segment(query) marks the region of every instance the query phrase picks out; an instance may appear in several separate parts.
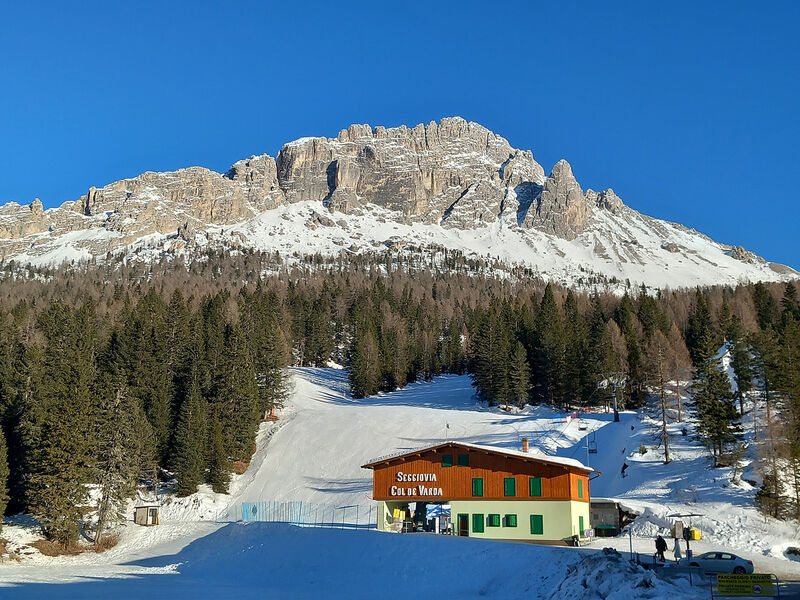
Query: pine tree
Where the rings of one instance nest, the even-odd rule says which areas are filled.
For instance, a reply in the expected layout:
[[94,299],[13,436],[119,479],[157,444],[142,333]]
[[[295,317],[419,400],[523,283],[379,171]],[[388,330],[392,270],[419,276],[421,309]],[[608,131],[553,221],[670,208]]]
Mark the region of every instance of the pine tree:
[[173,463],[173,469],[177,483],[176,493],[180,496],[185,496],[197,492],[197,487],[202,481],[205,468],[205,457],[206,423],[208,415],[207,401],[202,396],[197,370],[196,368],[191,382],[188,396],[182,402],[179,413],[175,436]]
[[210,404],[212,413],[220,420],[225,448],[229,455],[235,459],[249,459],[253,452],[254,440],[260,418],[258,391],[254,367],[245,336],[238,325],[226,327],[225,340],[225,353],[222,360],[220,377],[216,396]]
[[40,318],[40,325],[47,338],[47,348],[45,358],[46,372],[36,400],[41,406],[41,419],[37,426],[38,439],[32,449],[27,491],[29,509],[41,524],[44,532],[49,538],[65,545],[78,537],[87,495],[86,485],[91,479],[94,425],[91,392],[95,376],[95,357],[94,310],[91,302],[75,312],[60,303],[54,303]]
[[776,471],[769,469],[762,475],[763,482],[755,496],[755,502],[761,512],[774,518],[781,519],[786,515],[786,506],[784,496],[783,498],[784,487]]
[[626,389],[628,400],[627,405],[633,407],[641,406],[644,398],[644,391],[646,375],[643,360],[643,354],[639,342],[640,335],[639,331],[641,327],[636,317],[631,299],[626,292],[621,300],[614,313],[614,318],[625,338],[625,357],[627,382]]
[[352,394],[354,398],[362,398],[377,393],[380,383],[380,357],[375,337],[371,329],[357,331],[353,343],[350,354],[349,377]]
[[697,368],[693,385],[695,414],[698,421],[698,429],[701,436],[711,450],[716,466],[729,443],[735,441],[735,434],[739,432],[738,421],[738,414],[732,402],[730,383],[726,374],[721,371],[714,357],[711,356]]
[[781,401],[785,435],[782,442],[783,449],[781,453],[788,462],[791,484],[786,487],[794,490],[792,517],[800,519],[800,322],[794,318],[794,313],[791,309],[784,313],[784,324],[780,342],[780,375],[778,384],[781,394]]
[[511,358],[511,362],[509,372],[509,384],[511,400],[521,409],[528,400],[529,393],[531,386],[531,375],[528,360],[527,353],[522,343],[517,341],[515,347],[514,353]]
[[753,286],[753,301],[755,306],[757,319],[759,327],[762,331],[769,329],[774,329],[779,325],[780,315],[778,304],[765,284],[760,281]]
[[565,401],[572,406],[576,406],[581,403],[583,396],[583,381],[586,361],[588,334],[584,320],[578,308],[577,300],[573,291],[569,290],[564,304],[565,318],[565,346],[564,377],[563,385]]
[[507,328],[507,324],[497,310],[491,309],[481,316],[473,341],[472,356],[473,384],[477,389],[478,397],[490,405],[507,404],[511,401],[511,389],[509,385],[510,332]]
[[222,427],[218,419],[213,419],[210,429],[211,433],[209,453],[209,463],[208,482],[211,486],[214,492],[227,494],[230,480],[230,462],[225,451],[222,431]]
[[8,484],[9,501],[8,508],[11,514],[25,511],[27,507],[29,479],[27,475],[30,471],[34,448],[39,444],[42,406],[39,401],[41,384],[43,375],[42,352],[39,346],[29,341],[16,340],[6,381],[9,386],[7,399],[9,403],[3,419],[5,426],[8,455],[8,464],[10,472]]
[[539,401],[551,404],[562,404],[563,400],[564,369],[565,353],[565,339],[563,321],[559,307],[550,284],[547,284],[535,321],[535,344],[532,355],[532,359],[534,386],[534,392]]
[[7,446],[1,427],[0,429],[0,533],[2,530],[2,520],[9,498],[8,492],[9,470],[7,458]]
[[181,348],[168,346],[169,341],[174,341],[171,335],[171,327],[180,326],[180,322],[167,324],[167,308],[159,295],[152,290],[142,297],[128,316],[119,336],[118,350],[128,379],[127,384],[128,393],[140,402],[150,423],[154,435],[157,455],[162,464],[167,462],[174,415],[173,399],[174,395],[173,378],[174,359],[179,356]]
[[689,318],[689,326],[686,336],[686,344],[695,367],[698,367],[706,362],[715,351],[715,345],[711,322],[710,312],[705,297],[698,287],[695,296],[695,301],[693,310]]
[[602,386],[603,382],[607,380],[613,369],[611,354],[611,341],[600,299],[596,294],[592,299],[592,313],[590,318],[588,340],[583,380],[584,399],[586,403],[596,405],[605,404],[607,391]]
[[100,544],[107,525],[123,518],[126,500],[133,495],[142,470],[143,463],[139,443],[144,433],[137,427],[142,423],[147,424],[143,417],[138,417],[139,405],[128,395],[123,373],[115,375],[111,369],[107,369],[100,377],[95,389],[94,395],[98,402],[98,411],[96,429],[95,479],[99,485],[100,499],[98,507],[98,520],[94,544]]
[[750,347],[747,340],[743,334],[739,334],[731,340],[730,352],[731,354],[731,367],[733,368],[737,389],[735,395],[739,402],[740,414],[744,415],[744,399],[753,387],[753,374]]
[[800,298],[798,298],[797,288],[793,282],[787,282],[785,288],[784,295],[781,301],[782,311],[781,318],[784,324],[790,315],[795,321],[800,321]]
[[721,305],[718,319],[719,329],[723,337],[723,341],[731,340],[730,331],[732,320],[732,314],[730,306],[725,298]]
[[666,390],[670,358],[669,355],[671,350],[668,340],[660,330],[656,330],[648,342],[646,348],[646,366],[649,380],[654,384],[658,392],[662,426],[662,442],[665,453],[665,464],[670,462],[668,429],[667,431],[667,394]]

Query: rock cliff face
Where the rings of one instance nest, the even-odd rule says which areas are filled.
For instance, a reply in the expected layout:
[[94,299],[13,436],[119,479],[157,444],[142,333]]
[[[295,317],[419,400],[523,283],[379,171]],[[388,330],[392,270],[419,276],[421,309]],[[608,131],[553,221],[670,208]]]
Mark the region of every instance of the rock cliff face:
[[[510,253],[510,258],[538,266],[545,255],[560,259],[590,251],[588,258],[615,276],[626,276],[632,265],[671,264],[684,270],[687,264],[717,265],[717,254],[734,263],[761,266],[767,263],[744,249],[718,245],[709,250],[704,245],[715,244],[703,236],[642,215],[624,205],[613,190],[584,192],[565,159],[558,162],[548,176],[529,151],[515,149],[502,137],[477,124],[455,117],[412,127],[375,127],[353,124],[333,138],[303,138],[284,145],[275,159],[265,154],[236,162],[224,175],[198,166],[165,173],[149,172],[101,187],[90,187],[86,195],[46,212],[38,199],[28,206],[11,203],[0,207],[0,259],[39,262],[97,258],[116,251],[153,245],[163,253],[187,252],[211,242],[234,248],[264,246],[252,236],[275,236],[276,246],[286,227],[258,230],[272,212],[281,212],[281,219],[301,218],[305,230],[329,234],[334,251],[356,251],[375,231],[346,231],[354,218],[375,225],[389,221],[397,227],[438,228],[426,238],[435,244],[435,237],[478,240],[490,230],[517,236],[531,257]],[[398,249],[403,241],[393,234],[387,239],[371,239],[370,246]],[[299,248],[280,246],[292,255],[309,251],[301,242]],[[220,237],[230,228],[237,228],[235,239]]]
[[506,140],[480,125],[457,118],[448,118],[441,121],[409,128],[404,126],[390,128],[353,125],[339,133],[337,139],[306,138],[284,145],[277,158],[279,182],[289,202],[309,200],[322,202],[331,208],[346,213],[366,203],[399,212],[409,222],[442,223],[449,227],[463,227],[497,220],[507,188],[527,180],[543,182],[543,169],[534,161],[531,153],[514,150]]
[[584,230],[593,209],[604,209],[607,203],[585,197],[566,161],[559,161],[548,178],[530,151],[515,150],[505,139],[482,126],[456,117],[410,128],[403,126],[392,128],[352,125],[334,138],[304,138],[284,145],[275,160],[266,154],[237,162],[223,175],[198,166],[167,173],[148,172],[98,188],[92,186],[84,197],[44,214],[40,202],[27,209],[14,204],[0,209],[0,237],[12,240],[48,230],[52,225],[59,230],[85,227],[88,222],[63,216],[67,210],[89,218],[95,226],[101,217],[104,229],[119,233],[118,244],[152,233],[165,234],[196,225],[236,223],[282,204],[306,201],[320,202],[333,212],[352,213],[369,204],[395,212],[403,222],[419,222],[461,229],[481,227],[505,217],[520,226],[571,239]]

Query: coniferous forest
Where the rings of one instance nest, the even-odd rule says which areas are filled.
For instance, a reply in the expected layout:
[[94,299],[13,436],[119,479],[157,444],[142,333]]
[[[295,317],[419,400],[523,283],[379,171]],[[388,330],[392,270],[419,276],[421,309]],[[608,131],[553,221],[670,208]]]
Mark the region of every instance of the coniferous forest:
[[[585,407],[651,408],[663,419],[665,460],[670,460],[666,422],[693,420],[715,466],[735,462],[744,428],[755,428],[762,484],[756,499],[762,511],[776,518],[800,517],[800,301],[795,284],[761,284],[661,292],[629,288],[626,294],[577,292],[521,275],[497,278],[485,273],[449,269],[438,273],[413,264],[337,261],[290,268],[265,255],[210,255],[192,262],[29,270],[9,265],[1,275],[0,302],[0,513],[26,512],[38,519],[49,539],[65,544],[78,537],[87,512],[94,511],[97,537],[116,520],[137,487],[168,481],[178,495],[192,494],[203,481],[219,492],[226,492],[231,472],[245,467],[253,454],[258,423],[287,397],[287,366],[326,366],[332,362],[348,366],[352,396],[360,398],[446,373],[470,373],[479,400],[503,407],[546,404],[566,411]],[[719,365],[718,350],[729,350],[737,391]]]

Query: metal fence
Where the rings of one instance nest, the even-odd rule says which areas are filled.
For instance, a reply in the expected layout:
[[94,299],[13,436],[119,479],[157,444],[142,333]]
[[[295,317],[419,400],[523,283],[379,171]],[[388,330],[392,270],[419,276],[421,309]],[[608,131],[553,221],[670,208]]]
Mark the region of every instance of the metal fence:
[[366,507],[358,505],[339,506],[332,504],[322,504],[297,501],[280,502],[276,501],[239,502],[217,514],[217,522],[265,522],[289,524],[298,526],[349,529],[377,529],[377,506]]

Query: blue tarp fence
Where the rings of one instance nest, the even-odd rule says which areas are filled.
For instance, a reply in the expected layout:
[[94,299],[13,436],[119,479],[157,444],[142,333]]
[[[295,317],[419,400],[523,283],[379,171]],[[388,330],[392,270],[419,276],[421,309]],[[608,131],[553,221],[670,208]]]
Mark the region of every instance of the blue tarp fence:
[[377,529],[377,507],[356,505],[340,506],[332,504],[323,504],[298,501],[253,501],[237,503],[217,515],[217,522],[235,522],[239,521],[283,523],[299,526],[350,529]]

